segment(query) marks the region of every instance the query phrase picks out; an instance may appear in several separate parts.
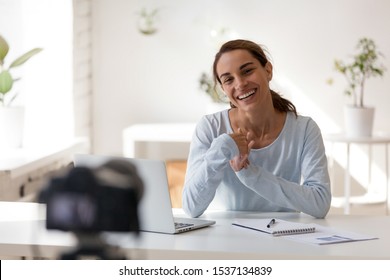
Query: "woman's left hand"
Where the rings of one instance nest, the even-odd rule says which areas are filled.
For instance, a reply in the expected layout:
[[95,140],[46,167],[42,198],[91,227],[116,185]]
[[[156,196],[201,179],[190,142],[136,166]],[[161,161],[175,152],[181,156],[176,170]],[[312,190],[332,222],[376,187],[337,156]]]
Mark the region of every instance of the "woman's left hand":
[[[250,140],[250,135],[248,132],[246,135],[239,129],[237,134],[230,135],[232,136],[232,137],[235,141],[239,149],[240,153],[230,160],[230,164],[232,168],[235,172],[237,172],[244,168],[248,167],[250,163],[248,157],[249,159],[249,154],[251,149],[255,143],[254,140]],[[240,138],[241,141],[237,141],[237,138]],[[245,150],[245,154],[240,151]],[[243,135],[245,135],[244,140],[243,142]],[[237,135],[241,136],[242,137],[237,137]],[[242,147],[244,143],[245,147]]]

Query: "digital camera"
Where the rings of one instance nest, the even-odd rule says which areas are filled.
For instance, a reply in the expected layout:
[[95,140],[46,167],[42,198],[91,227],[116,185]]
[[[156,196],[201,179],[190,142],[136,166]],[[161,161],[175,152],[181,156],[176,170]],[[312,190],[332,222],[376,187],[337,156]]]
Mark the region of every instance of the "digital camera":
[[74,167],[64,176],[51,179],[45,189],[40,193],[39,201],[46,204],[46,228],[66,231],[91,233],[104,231],[123,232],[139,232],[139,224],[137,207],[142,193],[142,182],[136,171],[134,166],[130,163],[124,161],[114,160],[108,162],[97,168],[91,169],[84,167]]

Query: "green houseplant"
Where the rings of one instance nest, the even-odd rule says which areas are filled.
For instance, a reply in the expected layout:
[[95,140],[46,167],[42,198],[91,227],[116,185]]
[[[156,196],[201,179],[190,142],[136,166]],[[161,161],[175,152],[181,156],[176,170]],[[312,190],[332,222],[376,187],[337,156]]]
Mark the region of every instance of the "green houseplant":
[[142,34],[147,35],[151,35],[157,32],[156,21],[157,23],[157,17],[159,10],[158,8],[155,8],[150,11],[149,11],[145,8],[144,8],[137,14],[139,15],[138,24],[138,29]]
[[377,46],[373,40],[368,38],[360,38],[356,46],[357,53],[352,58],[351,62],[345,62],[338,59],[334,61],[335,70],[343,75],[347,81],[348,85],[344,93],[353,97],[353,102],[352,106],[346,106],[344,111],[345,113],[345,122],[347,135],[355,137],[367,137],[372,135],[374,116],[374,107],[366,107],[364,100],[365,92],[366,88],[365,87],[367,80],[373,77],[383,76],[386,69],[381,63],[380,59],[383,58],[383,54],[378,50]]
[[199,87],[201,91],[205,93],[209,97],[211,102],[208,102],[206,108],[207,113],[212,113],[223,110],[229,107],[228,104],[229,104],[229,100],[222,90],[218,85],[217,86],[211,77],[211,76],[204,72],[200,75],[198,82],[199,80]]
[[359,107],[364,107],[365,82],[372,77],[383,76],[385,68],[379,61],[383,54],[379,52],[375,43],[372,39],[367,38],[363,38],[358,41],[356,48],[358,53],[353,56],[352,62],[346,63],[340,60],[336,59],[334,63],[335,69],[339,72],[344,75],[348,83],[348,87],[346,88],[345,93],[353,97],[353,105]]
[[199,85],[200,89],[204,92],[211,98],[212,102],[219,103],[228,103],[228,99],[222,91],[222,90],[218,88],[215,84],[213,80],[207,73],[203,72],[201,75],[199,79]]
[[7,66],[5,64],[5,59],[9,50],[9,46],[6,40],[0,34],[0,136],[0,149],[19,148],[22,146],[23,133],[24,127],[24,108],[19,106],[10,106],[17,95],[17,93],[11,94],[14,83],[20,79],[14,77],[11,72],[15,68],[22,65],[33,56],[43,50],[40,48],[33,49],[20,56]]
[[14,78],[11,73],[12,69],[22,65],[33,56],[43,50],[40,48],[35,48],[27,52],[20,56],[16,59],[7,67],[5,65],[5,59],[7,55],[9,50],[9,46],[6,40],[0,35],[0,106],[5,106],[10,105],[15,96],[8,102],[6,102],[6,95],[10,93],[13,87],[15,81],[19,80],[19,78]]

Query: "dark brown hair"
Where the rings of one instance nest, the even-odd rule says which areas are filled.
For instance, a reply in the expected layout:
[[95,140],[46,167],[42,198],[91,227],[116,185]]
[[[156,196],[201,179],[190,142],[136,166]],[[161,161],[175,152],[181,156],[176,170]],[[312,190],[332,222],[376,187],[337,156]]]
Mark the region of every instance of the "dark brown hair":
[[[235,40],[229,41],[222,45],[219,51],[216,55],[213,65],[213,73],[215,85],[218,82],[221,86],[221,82],[219,78],[216,70],[218,61],[223,54],[230,51],[242,49],[248,51],[255,59],[259,61],[264,68],[268,60],[268,59],[262,47],[259,45],[251,41],[238,39],[240,40]],[[296,106],[290,101],[284,98],[278,93],[270,89],[271,94],[274,108],[281,112],[293,112],[297,116]],[[230,102],[231,107],[234,108],[235,106]]]

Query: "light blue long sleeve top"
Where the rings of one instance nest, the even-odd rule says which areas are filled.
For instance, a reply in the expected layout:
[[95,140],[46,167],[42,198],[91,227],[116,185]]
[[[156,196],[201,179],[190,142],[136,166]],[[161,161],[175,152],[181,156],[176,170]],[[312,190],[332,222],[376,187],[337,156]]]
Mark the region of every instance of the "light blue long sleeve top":
[[208,207],[229,210],[270,212],[287,211],[302,212],[318,218],[325,217],[330,207],[331,197],[330,182],[324,145],[321,132],[318,126],[310,117],[296,116],[289,111],[283,129],[275,141],[268,146],[258,149],[252,149],[249,156],[250,167],[236,172],[230,167],[229,160],[239,153],[238,148],[234,141],[228,134],[233,133],[228,116],[229,109],[216,113],[204,116],[197,124],[191,143],[183,192],[183,209],[189,216],[196,217],[201,216]]

